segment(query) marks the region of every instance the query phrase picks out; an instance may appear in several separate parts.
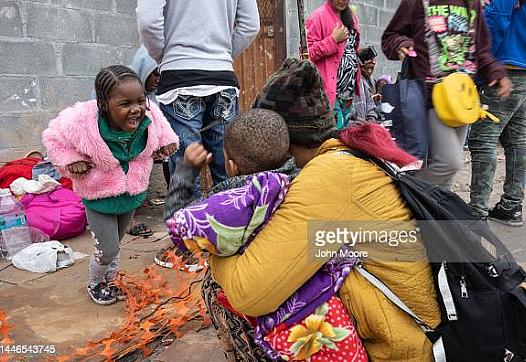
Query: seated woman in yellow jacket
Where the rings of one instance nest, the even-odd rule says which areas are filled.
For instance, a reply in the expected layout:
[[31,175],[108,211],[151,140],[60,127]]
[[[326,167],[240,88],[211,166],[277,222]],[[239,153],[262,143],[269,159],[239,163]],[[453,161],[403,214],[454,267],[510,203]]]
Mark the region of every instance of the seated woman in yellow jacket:
[[[228,318],[239,318],[240,313],[250,317],[261,316],[272,312],[312,276],[326,261],[312,256],[312,245],[308,242],[309,228],[314,226],[314,221],[343,222],[356,226],[358,221],[365,225],[374,220],[399,222],[402,228],[415,229],[411,213],[391,179],[373,164],[342,152],[347,147],[331,137],[334,127],[334,120],[316,68],[308,61],[287,61],[287,66],[273,75],[256,100],[255,107],[271,109],[281,114],[286,120],[290,138],[290,152],[302,170],[292,183],[285,199],[270,221],[258,234],[243,254],[224,258],[210,256],[210,264],[213,276],[204,282],[203,293],[216,327],[228,331],[234,341],[239,342],[239,334],[250,335],[250,331],[241,331],[239,324],[229,323]],[[371,361],[432,361],[432,345],[414,320],[389,301],[385,296],[355,271],[348,276],[339,292],[346,308],[353,318]],[[370,258],[364,259],[364,267],[380,279],[429,326],[435,327],[441,322],[430,268],[423,245],[419,242],[409,244],[404,248],[396,248],[373,241],[356,246],[354,250],[369,252]],[[260,360],[257,352],[247,357],[248,353],[231,344],[234,354],[241,353],[250,360]],[[229,303],[217,302],[221,293],[215,285],[214,278],[221,287]],[[230,317],[215,319],[220,314]]]

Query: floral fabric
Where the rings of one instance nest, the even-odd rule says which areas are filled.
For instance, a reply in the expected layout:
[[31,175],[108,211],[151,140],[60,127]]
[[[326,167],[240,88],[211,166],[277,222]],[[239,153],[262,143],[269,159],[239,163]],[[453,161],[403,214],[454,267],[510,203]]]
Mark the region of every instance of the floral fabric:
[[354,327],[339,297],[333,296],[330,300],[316,309],[314,313],[292,327],[283,329],[279,326],[266,336],[265,340],[279,353],[281,358],[286,361],[295,360],[300,361],[307,360],[311,362],[353,361],[357,362],[368,361],[367,355]]
[[[342,284],[349,274],[356,263],[358,259],[336,257],[331,259],[312,277],[292,295],[274,312],[257,318],[256,328],[254,336],[256,343],[262,347],[267,353],[267,355],[276,360],[281,358],[280,354],[266,341],[265,336],[277,329],[282,330],[287,328],[291,328],[304,319],[309,317],[315,310],[335,296]],[[348,248],[346,245],[341,248]]]
[[282,202],[289,185],[289,180],[286,175],[272,172],[262,172],[251,178],[244,187],[223,191],[184,209],[177,211],[167,222],[168,229],[173,242],[182,251],[190,250],[196,252],[206,250],[215,255],[224,256],[230,256],[243,251],[248,245],[252,237],[270,218],[273,213]]

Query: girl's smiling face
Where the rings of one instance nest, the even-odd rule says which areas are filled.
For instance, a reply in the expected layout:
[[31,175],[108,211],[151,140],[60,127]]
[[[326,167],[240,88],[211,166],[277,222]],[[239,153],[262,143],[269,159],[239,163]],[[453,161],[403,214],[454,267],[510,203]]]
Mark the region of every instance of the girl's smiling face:
[[143,87],[139,81],[134,79],[129,79],[118,82],[110,91],[106,107],[107,107],[108,122],[112,128],[123,131],[132,132],[136,130],[143,119],[144,119],[147,106],[146,98]]

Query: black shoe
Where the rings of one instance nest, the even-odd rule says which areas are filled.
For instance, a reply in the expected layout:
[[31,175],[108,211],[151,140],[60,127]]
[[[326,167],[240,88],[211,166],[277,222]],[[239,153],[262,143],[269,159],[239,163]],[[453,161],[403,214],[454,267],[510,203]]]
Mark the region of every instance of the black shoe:
[[522,210],[522,204],[515,207],[507,207],[500,200],[494,208],[490,210],[488,215],[489,219],[497,222],[502,224],[514,227],[519,227],[523,225]]
[[103,283],[100,283],[93,287],[88,285],[87,291],[92,300],[97,304],[102,305],[110,305],[116,303],[117,299],[112,293],[110,289]]
[[127,295],[123,292],[123,290],[116,285],[111,283],[110,283],[107,288],[110,290],[111,294],[115,297],[117,301],[124,301],[127,299]]

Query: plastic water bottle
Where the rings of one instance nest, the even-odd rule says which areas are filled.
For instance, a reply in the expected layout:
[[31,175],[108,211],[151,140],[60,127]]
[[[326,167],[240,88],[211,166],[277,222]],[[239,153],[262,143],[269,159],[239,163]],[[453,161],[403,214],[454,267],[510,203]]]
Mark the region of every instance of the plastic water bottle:
[[16,253],[31,244],[31,241],[26,219],[24,207],[17,199],[13,197],[8,189],[0,189],[0,256],[9,259],[13,257]]

